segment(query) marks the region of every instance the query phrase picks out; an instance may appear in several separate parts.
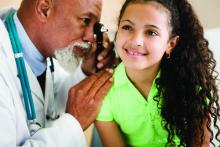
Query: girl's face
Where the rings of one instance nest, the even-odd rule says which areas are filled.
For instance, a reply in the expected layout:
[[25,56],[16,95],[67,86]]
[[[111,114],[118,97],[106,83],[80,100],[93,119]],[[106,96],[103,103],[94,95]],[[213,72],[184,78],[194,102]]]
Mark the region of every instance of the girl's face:
[[170,29],[171,29],[168,22],[170,18],[168,10],[164,9],[160,4],[153,2],[147,2],[149,3],[133,4],[129,4],[125,10],[123,15],[120,21],[118,31],[116,37],[116,46],[118,50],[118,53],[127,68],[135,69],[140,70],[149,68],[157,66],[158,68],[161,60],[165,52],[170,53],[175,44],[174,39],[169,39]]

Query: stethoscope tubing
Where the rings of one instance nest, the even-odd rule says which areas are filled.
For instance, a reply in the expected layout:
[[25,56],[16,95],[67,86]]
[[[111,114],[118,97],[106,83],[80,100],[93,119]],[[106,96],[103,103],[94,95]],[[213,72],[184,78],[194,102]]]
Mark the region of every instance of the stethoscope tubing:
[[8,30],[9,35],[12,45],[13,51],[15,56],[16,66],[17,64],[18,73],[20,80],[21,85],[24,98],[24,103],[27,116],[28,120],[31,121],[36,119],[36,114],[33,101],[32,95],[29,82],[25,65],[21,48],[20,42],[18,38],[18,36],[13,19],[13,17],[14,13],[10,13],[6,19],[5,23]]

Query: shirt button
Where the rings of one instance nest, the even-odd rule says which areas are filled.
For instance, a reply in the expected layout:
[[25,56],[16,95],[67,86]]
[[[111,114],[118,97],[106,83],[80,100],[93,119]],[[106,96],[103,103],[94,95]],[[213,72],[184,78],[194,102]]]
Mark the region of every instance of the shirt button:
[[147,117],[151,117],[151,114],[149,113],[148,112]]

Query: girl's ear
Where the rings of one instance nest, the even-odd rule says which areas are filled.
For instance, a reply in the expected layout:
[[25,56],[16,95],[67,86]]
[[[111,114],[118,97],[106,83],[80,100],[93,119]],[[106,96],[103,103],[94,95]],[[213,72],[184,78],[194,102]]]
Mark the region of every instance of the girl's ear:
[[166,50],[166,54],[170,54],[172,52],[173,48],[176,48],[174,47],[178,44],[179,40],[179,36],[178,35],[173,37],[169,40],[168,44],[168,48]]
[[52,11],[53,7],[52,0],[38,0],[36,1],[36,5],[35,10],[36,14],[40,20],[40,21],[45,22],[49,19],[48,18],[50,15]]

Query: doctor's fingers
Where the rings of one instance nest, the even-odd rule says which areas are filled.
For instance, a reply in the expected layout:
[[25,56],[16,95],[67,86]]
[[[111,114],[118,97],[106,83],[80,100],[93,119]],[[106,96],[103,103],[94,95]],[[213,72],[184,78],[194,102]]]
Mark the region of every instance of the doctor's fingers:
[[[107,69],[105,70],[103,70],[99,72],[93,74],[89,76],[82,81],[78,84],[77,84],[79,89],[82,88],[84,88],[82,89],[88,91],[94,83],[98,81],[100,78],[101,77],[106,74],[107,75],[111,75],[111,77],[113,72]],[[106,75],[105,77],[107,78]]]
[[[102,85],[102,88],[97,91],[95,96],[94,97],[94,101],[91,101],[94,102],[96,106],[100,104],[101,104],[102,100],[103,99],[105,95],[108,91],[110,88],[112,84],[112,79],[111,82],[107,82]],[[89,103],[91,104],[91,102]]]
[[111,87],[112,83],[113,82],[105,82],[102,86],[102,88],[98,90],[94,97],[95,98],[90,99],[83,109],[84,110],[85,110],[84,116],[85,115],[87,116],[86,119],[88,123],[88,125],[85,125],[87,126],[83,128],[87,128],[89,125],[90,124],[94,122],[99,112],[101,104],[105,94],[106,94],[109,88]]
[[93,114],[96,116],[99,110],[99,108],[105,95],[108,91],[112,85],[112,82],[110,81],[106,81],[102,86],[100,89],[99,88],[95,94],[94,92],[94,97],[91,93],[91,95],[88,95],[88,99],[83,101],[84,105],[84,109],[88,111],[86,112],[93,112],[91,111],[95,112]]
[[88,91],[93,83],[96,81],[97,81],[98,78],[105,72],[107,71],[102,70],[104,71],[101,71],[97,73],[91,75],[87,77],[83,80],[73,87],[73,89],[78,89],[76,90],[83,91],[80,89],[84,88],[82,89]]
[[[112,75],[113,71],[111,70],[104,72],[98,79],[97,81],[93,83],[93,84],[90,88],[88,92],[88,94],[85,99],[86,102],[91,103],[93,101],[98,101],[104,97],[101,96],[103,96],[102,94],[107,92],[110,87],[112,84]],[[97,99],[99,100],[96,100]]]
[[109,77],[110,79],[112,75],[113,74],[108,71],[103,71],[105,70],[101,71],[88,77],[82,81],[78,84],[71,88],[69,92],[69,96],[71,96],[75,97],[76,101],[76,103],[78,102],[82,102],[82,100],[88,99],[88,94],[91,88],[92,87],[93,87],[96,82],[99,81],[100,77],[103,77],[101,78],[105,80],[103,81],[109,80]]
[[113,52],[114,54],[114,43],[110,41],[107,35],[108,34],[104,32],[103,35],[103,41],[102,45],[103,49],[101,53],[97,56],[97,60],[101,61],[102,60],[107,56],[112,55]]
[[94,98],[89,99],[88,103],[83,103],[85,104],[83,110],[85,110],[84,116],[85,115],[87,115],[86,119],[88,123],[89,124],[85,127],[86,129],[89,125],[90,124],[95,121],[96,117],[97,116],[100,109],[101,104],[105,94],[106,94],[109,88],[111,87],[112,83],[113,82],[107,82],[103,84],[101,89],[99,89],[95,95],[96,96],[91,96]]
[[107,56],[106,58],[98,62],[97,67],[99,69],[109,68],[113,68],[117,65],[115,64],[116,62],[115,63],[116,57],[114,56]]
[[97,81],[98,77],[97,76],[98,76],[102,74],[104,71],[99,72],[101,73],[97,73],[97,75],[96,77],[95,75],[92,75],[86,78],[71,88],[69,91],[68,99],[72,100],[73,98],[75,102],[73,103],[77,103],[81,101],[83,100],[81,99],[84,99],[88,92],[88,91],[94,82]]
[[105,72],[93,85],[90,89],[88,93],[88,97],[86,97],[87,99],[85,100],[89,102],[93,101],[93,98],[95,102],[97,100],[95,99],[99,99],[101,98],[102,100],[103,96],[102,94],[107,92],[110,87],[112,84],[112,74],[108,72]]

